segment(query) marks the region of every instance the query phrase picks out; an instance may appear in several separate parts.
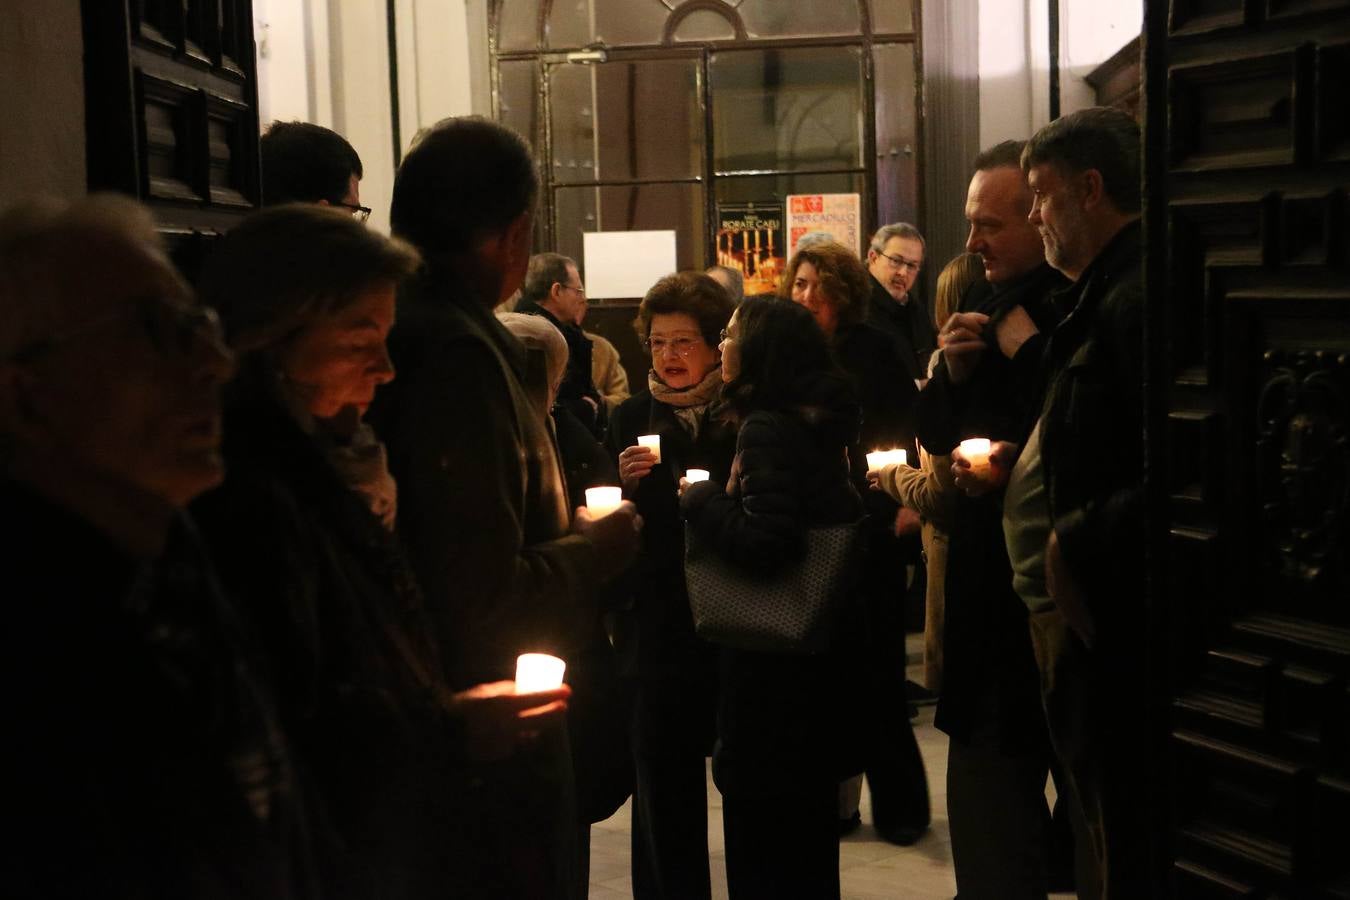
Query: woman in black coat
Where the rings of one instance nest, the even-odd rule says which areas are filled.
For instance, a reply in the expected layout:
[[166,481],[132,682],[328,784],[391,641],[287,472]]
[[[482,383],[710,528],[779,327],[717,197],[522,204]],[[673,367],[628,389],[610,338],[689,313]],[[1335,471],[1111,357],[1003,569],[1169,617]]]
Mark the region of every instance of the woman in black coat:
[[415,580],[392,533],[397,511],[397,489],[385,466],[384,449],[361,419],[377,388],[394,377],[384,343],[395,316],[395,288],[420,264],[416,251],[367,229],[348,215],[311,205],[265,209],[230,232],[209,260],[201,290],[218,309],[241,370],[226,394],[224,450],[227,480],[193,507],[226,586],[258,633],[278,689],[282,722],[293,741],[319,831],[320,888],[325,897],[413,898],[446,896],[461,880],[454,854],[465,856],[469,823],[453,823],[460,757],[506,755],[514,742],[516,708],[558,702],[567,691],[514,698],[512,682],[483,685],[455,695],[448,690]]
[[[856,254],[839,243],[825,242],[799,250],[788,263],[780,294],[810,310],[858,395],[862,413],[859,441],[850,448],[851,473],[868,512],[864,530],[867,545],[862,590],[866,605],[867,670],[862,681],[883,701],[904,696],[906,685],[905,610],[907,566],[920,564],[919,517],[879,490],[868,490],[866,452],[874,450],[905,449],[910,463],[917,466],[918,454],[913,435],[913,415],[918,392],[891,338],[864,320],[872,280]],[[874,827],[885,841],[910,846],[928,829],[930,813],[926,771],[903,703],[876,702],[863,711],[861,757],[866,772]],[[840,787],[840,830],[848,831],[860,824],[858,806],[861,784],[855,779]]]
[[[682,509],[691,528],[730,564],[768,574],[802,558],[809,528],[858,521],[864,509],[849,475],[847,449],[856,439],[858,412],[851,387],[832,361],[822,335],[805,309],[783,301],[750,299],[736,309],[721,345],[726,398],[741,425],[731,475],[726,484],[715,480],[683,486]],[[714,778],[722,794],[729,892],[733,898],[838,897],[837,785],[844,768],[845,700],[854,689],[846,683],[844,659],[856,651],[857,634],[836,631],[831,652],[813,656],[722,648]]]
[[[632,739],[637,775],[632,822],[632,871],[634,898],[708,898],[711,894],[708,851],[705,759],[711,750],[716,697],[716,655],[713,647],[695,637],[684,581],[684,537],[677,490],[679,481],[689,467],[708,470],[711,478],[724,483],[730,471],[736,433],[712,413],[722,382],[717,341],[733,310],[729,295],[707,275],[689,272],[664,277],[648,292],[639,308],[636,326],[652,360],[647,389],[617,406],[610,419],[609,449],[617,460],[626,498],[633,500],[644,520],[641,552],[624,587],[632,605],[618,616],[617,644],[633,689]],[[639,435],[660,436],[660,456],[637,444]]]

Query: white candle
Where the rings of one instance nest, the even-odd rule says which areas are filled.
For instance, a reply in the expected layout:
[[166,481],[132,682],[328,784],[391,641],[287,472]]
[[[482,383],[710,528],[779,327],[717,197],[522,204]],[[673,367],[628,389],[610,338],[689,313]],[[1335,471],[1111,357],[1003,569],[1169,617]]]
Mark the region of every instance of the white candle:
[[970,464],[973,474],[980,476],[988,473],[990,469],[991,441],[986,438],[973,438],[962,441],[959,445],[963,455]]
[[889,465],[907,465],[907,452],[903,449],[891,449],[874,451],[866,454],[867,466],[869,472],[879,471]]
[[565,662],[561,659],[550,655],[538,653],[526,653],[518,656],[515,677],[516,693],[520,694],[551,690],[561,686],[565,669]]
[[596,517],[604,516],[615,511],[622,504],[622,491],[620,487],[603,486],[585,489],[586,508]]
[[685,478],[688,483],[693,483],[710,480],[710,471],[702,469],[693,468],[686,470]]
[[638,445],[650,449],[654,455],[656,464],[661,462],[661,443],[659,435],[651,434],[653,435],[642,435],[637,437]]

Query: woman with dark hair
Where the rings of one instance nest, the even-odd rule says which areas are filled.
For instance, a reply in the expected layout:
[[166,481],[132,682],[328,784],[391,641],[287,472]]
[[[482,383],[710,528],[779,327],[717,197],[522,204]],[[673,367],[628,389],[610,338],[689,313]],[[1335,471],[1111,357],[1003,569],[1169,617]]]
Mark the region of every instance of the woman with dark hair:
[[[904,610],[907,565],[919,564],[918,517],[881,491],[868,490],[866,452],[873,450],[904,448],[911,461],[917,462],[917,446],[913,440],[912,415],[917,391],[891,338],[864,321],[872,279],[853,251],[833,241],[808,245],[791,257],[779,294],[810,310],[838,360],[849,376],[861,404],[860,440],[850,448],[851,473],[867,509],[864,533],[868,551],[864,560],[862,592],[866,603],[866,683],[884,697],[904,696],[906,659]],[[885,840],[900,845],[912,845],[928,827],[930,816],[926,771],[903,704],[879,704],[863,712],[861,760],[867,776],[874,828]],[[860,780],[851,779],[840,788],[839,827],[846,833],[859,826]]]
[[[847,448],[856,442],[858,411],[847,377],[837,369],[821,332],[805,309],[779,300],[746,299],[729,322],[721,346],[725,398],[740,428],[729,480],[682,484],[682,509],[690,528],[729,564],[766,575],[803,558],[810,528],[855,522],[864,512],[848,470]],[[844,771],[842,729],[848,724],[840,703],[857,689],[845,684],[843,660],[855,650],[856,634],[835,632],[830,652],[812,656],[721,648],[714,779],[722,794],[728,884],[731,898],[839,897],[837,784]]]
[[[634,326],[652,357],[647,389],[618,405],[610,420],[609,448],[617,460],[626,497],[634,501],[645,522],[640,553],[625,587],[631,607],[619,615],[616,637],[623,664],[633,686],[632,734],[637,777],[632,820],[633,893],[635,898],[709,898],[711,893],[707,837],[706,758],[712,746],[716,691],[716,650],[695,636],[683,574],[684,538],[677,491],[679,480],[689,468],[706,469],[712,479],[724,482],[729,474],[736,433],[712,413],[722,382],[717,342],[734,309],[726,292],[707,275],[685,272],[663,278],[645,294]],[[637,442],[639,435],[660,436],[660,457]]]
[[528,723],[517,719],[522,707],[545,707],[545,715],[558,715],[567,691],[515,697],[512,681],[481,685],[454,695],[446,685],[417,584],[393,535],[398,493],[385,465],[384,449],[362,418],[377,389],[395,376],[384,343],[395,316],[395,288],[420,265],[416,251],[364,227],[346,214],[313,205],[287,205],[261,211],[231,231],[208,260],[201,293],[219,312],[240,370],[225,397],[225,483],[193,506],[227,588],[255,626],[279,689],[282,722],[295,741],[303,780],[312,793],[318,818],[321,890],[326,897],[435,898],[454,891],[451,848],[465,837],[453,831],[454,760],[466,751],[489,758],[508,752]]

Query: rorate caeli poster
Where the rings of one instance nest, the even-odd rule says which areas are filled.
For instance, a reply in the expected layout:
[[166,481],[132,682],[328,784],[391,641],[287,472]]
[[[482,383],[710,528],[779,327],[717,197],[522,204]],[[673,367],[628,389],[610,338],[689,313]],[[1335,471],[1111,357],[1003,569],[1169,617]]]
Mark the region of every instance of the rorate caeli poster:
[[787,248],[783,227],[783,206],[775,202],[728,204],[718,206],[718,229],[716,237],[716,263],[741,271],[744,279],[744,292],[746,296],[775,292],[785,261]]
[[856,193],[836,194],[788,195],[787,200],[787,226],[789,254],[797,249],[798,243],[803,237],[820,235],[825,236],[852,249],[861,256],[863,248],[863,238],[860,214],[860,195]]

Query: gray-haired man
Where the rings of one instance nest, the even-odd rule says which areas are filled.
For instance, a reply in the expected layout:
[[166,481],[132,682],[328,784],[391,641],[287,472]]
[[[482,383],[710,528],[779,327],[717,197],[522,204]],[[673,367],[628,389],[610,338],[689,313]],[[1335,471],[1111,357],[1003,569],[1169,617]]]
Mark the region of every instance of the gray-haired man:
[[924,262],[925,244],[923,236],[915,226],[907,223],[893,223],[881,227],[872,238],[866,262],[874,283],[868,311],[868,322],[888,333],[895,342],[909,375],[919,384],[926,380],[929,359],[936,346],[935,330],[926,304],[911,293]]

